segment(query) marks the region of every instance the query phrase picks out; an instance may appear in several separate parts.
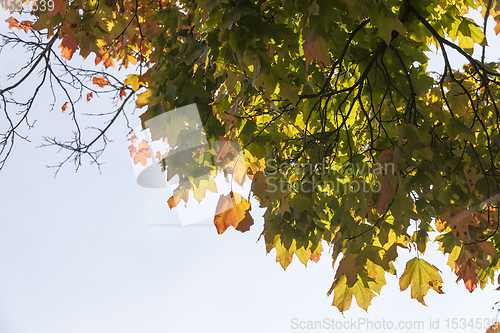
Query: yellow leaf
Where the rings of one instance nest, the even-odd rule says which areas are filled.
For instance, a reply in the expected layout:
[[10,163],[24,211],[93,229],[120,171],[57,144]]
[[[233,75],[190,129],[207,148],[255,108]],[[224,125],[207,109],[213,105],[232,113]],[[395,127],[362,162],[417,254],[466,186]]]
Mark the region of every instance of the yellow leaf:
[[406,290],[411,284],[411,298],[414,298],[424,305],[426,305],[423,298],[427,293],[430,288],[441,294],[443,293],[441,289],[442,282],[443,282],[438,269],[423,259],[415,258],[407,262],[404,272],[399,281],[401,291]]
[[125,80],[124,81],[124,85],[128,85],[130,84],[134,92],[138,90],[139,88],[139,82],[140,80],[139,75],[135,74],[129,74]]

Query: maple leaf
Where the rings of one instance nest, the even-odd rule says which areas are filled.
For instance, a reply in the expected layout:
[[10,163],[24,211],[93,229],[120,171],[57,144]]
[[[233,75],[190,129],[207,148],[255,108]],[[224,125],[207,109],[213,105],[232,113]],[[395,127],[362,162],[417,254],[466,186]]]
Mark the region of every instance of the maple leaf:
[[4,21],[8,23],[9,23],[9,29],[16,28],[19,30],[24,30],[27,34],[29,31],[29,30],[33,29],[33,23],[32,21],[28,21],[26,20],[19,23],[20,22],[16,19],[12,17],[10,17]]
[[269,192],[268,191],[268,179],[266,175],[261,171],[257,171],[253,177],[251,188],[252,192],[258,197],[261,205],[259,206],[263,207],[269,202],[268,197]]
[[176,202],[175,197],[172,195],[167,201],[169,208],[171,209],[177,206],[178,202]]
[[140,76],[136,74],[128,74],[126,79],[124,81],[124,85],[128,85],[130,84],[132,89],[134,92],[138,90],[140,86]]
[[170,209],[172,209],[178,205],[181,200],[184,200],[186,203],[189,199],[189,193],[188,189],[184,188],[186,187],[181,185],[175,189],[173,194],[167,201],[168,204]]
[[19,22],[19,21],[11,16],[7,19],[4,21],[10,24],[9,25],[8,28],[11,29],[15,27],[16,28],[21,29]]
[[66,111],[67,111],[67,109],[68,105],[67,107],[68,102],[65,102],[61,108],[63,113]]
[[72,57],[78,48],[78,46],[76,42],[74,37],[70,35],[68,35],[63,38],[61,44],[57,47],[62,49],[61,52],[61,56],[70,61]]
[[443,282],[438,269],[423,259],[415,258],[407,262],[404,272],[399,281],[400,289],[402,291],[406,290],[411,284],[411,298],[414,298],[424,305],[426,305],[423,298],[427,293],[429,289],[433,289],[440,294],[442,294],[441,286]]
[[138,139],[136,135],[134,134],[126,140],[129,140],[127,141],[133,142]]
[[125,35],[122,41],[120,41],[117,45],[116,53],[117,52],[119,52],[127,46],[129,39],[128,41],[128,37],[129,36]]
[[376,296],[376,295],[372,289],[365,286],[361,280],[359,280],[351,289],[353,293],[354,297],[355,295],[357,305],[366,311],[368,310],[368,308],[371,304],[372,299]]
[[[500,333],[500,324],[496,323],[492,325],[487,329],[488,330],[484,333]],[[499,24],[500,26],[500,23]]]
[[339,264],[335,277],[336,280],[342,275],[346,276],[348,286],[351,287],[358,281],[357,277],[358,271],[362,270],[363,266],[356,263],[357,254],[348,254],[343,257]]
[[48,17],[53,17],[58,13],[64,18],[66,11],[66,2],[63,0],[53,0],[54,7],[53,8],[53,9],[48,11]]
[[103,62],[103,64],[105,67],[106,68],[110,67],[114,68],[115,67],[114,58],[109,55],[109,53],[104,53],[101,57],[97,56],[95,59],[95,65],[97,65],[101,62]]
[[134,164],[138,164],[139,162],[144,166],[146,166],[147,162],[147,158],[151,158],[151,155],[149,149],[148,143],[146,140],[142,140],[140,144],[138,145],[137,150],[137,151],[134,156],[133,161],[134,159]]
[[457,282],[461,280],[463,280],[464,284],[466,287],[468,291],[472,293],[477,286],[477,276],[476,271],[477,265],[473,262],[469,260],[468,262],[464,263],[456,268],[455,273],[456,273],[458,277],[456,281]]
[[329,296],[333,290],[334,294],[334,298],[332,305],[337,307],[341,313],[349,309],[352,301],[352,296],[354,295],[356,299],[358,306],[362,308],[366,311],[370,305],[372,300],[376,295],[373,290],[375,284],[371,281],[367,283],[368,287],[362,282],[364,281],[358,280],[352,287],[348,287],[346,275],[342,275],[341,277],[334,282],[331,289],[327,294]]
[[88,102],[93,98],[93,94],[94,93],[91,92],[87,93],[86,97],[86,101]]
[[205,194],[207,189],[211,191],[212,193],[216,193],[217,192],[217,188],[216,184],[212,178],[208,175],[207,176],[206,174],[205,179],[196,179],[195,182],[195,187],[193,191],[194,197],[200,203],[205,196]]
[[388,200],[390,196],[394,196],[394,194],[389,183],[389,179],[391,175],[385,175],[382,181],[380,193],[380,197],[379,201],[377,205],[377,212],[378,214],[382,214],[386,211],[388,204]]
[[463,241],[468,241],[468,230],[469,226],[473,226],[477,227],[480,223],[476,216],[472,214],[465,208],[449,204],[451,205],[446,205],[441,208],[439,217],[436,221],[436,229],[441,232],[445,230],[447,226],[450,226],[452,230],[455,237]]
[[233,226],[237,230],[243,232],[249,230],[250,226],[253,225],[253,219],[249,213],[251,205],[246,199],[242,198],[240,194],[231,192],[227,195],[221,195],[217,204],[216,213],[214,220],[215,225],[219,234],[222,234],[229,226]]
[[29,31],[29,30],[33,29],[33,23],[34,22],[25,20],[20,23],[20,28],[22,28],[27,34]]
[[242,152],[240,152],[238,156],[234,162],[233,173],[233,180],[242,187],[245,181],[246,181],[247,175],[246,164],[244,160]]
[[137,151],[137,148],[132,144],[128,147],[130,155],[132,158]]
[[[120,100],[123,100],[121,99],[127,95],[127,94],[125,90],[126,89],[121,88],[120,91]],[[109,82],[108,83],[109,85]]]
[[384,268],[368,260],[365,265],[366,271],[362,267],[358,275],[356,283],[351,287],[349,287],[346,276],[342,275],[334,281],[330,289],[327,293],[327,297],[334,291],[334,298],[332,305],[337,307],[339,311],[343,312],[349,309],[351,304],[353,294],[356,299],[357,304],[367,312],[372,300],[377,294],[380,294],[381,288],[386,284]]
[[332,305],[337,307],[339,311],[343,313],[345,311],[349,309],[351,305],[353,293],[346,283],[347,279],[344,274],[339,279],[334,282],[331,288],[327,293],[327,296],[329,296],[333,290],[334,294],[334,298],[332,304]]
[[302,247],[295,251],[295,254],[300,261],[300,262],[306,266],[308,261],[311,257],[311,253],[310,249]]
[[276,262],[280,263],[280,264],[285,271],[288,266],[289,266],[293,259],[293,255],[296,249],[296,243],[293,239],[292,243],[289,248],[286,248],[282,243],[280,236],[276,236],[275,239],[274,246],[276,250]]
[[110,67],[114,68],[115,66],[115,62],[113,58],[108,56],[105,56],[103,59],[103,64],[105,67],[106,68]]
[[216,162],[219,163],[224,162],[225,158],[229,158],[229,160],[232,160],[239,155],[239,144],[235,143],[224,137],[220,136],[220,140],[222,143],[220,147],[218,153],[217,151]]
[[308,70],[308,66],[315,57],[321,65],[328,65],[330,62],[330,58],[328,50],[328,46],[324,38],[316,34],[315,32],[311,31],[306,38],[302,45],[306,62],[306,70]]
[[106,85],[110,85],[110,83],[106,78],[102,77],[93,77],[92,79],[92,83],[97,85],[102,88],[103,87]]

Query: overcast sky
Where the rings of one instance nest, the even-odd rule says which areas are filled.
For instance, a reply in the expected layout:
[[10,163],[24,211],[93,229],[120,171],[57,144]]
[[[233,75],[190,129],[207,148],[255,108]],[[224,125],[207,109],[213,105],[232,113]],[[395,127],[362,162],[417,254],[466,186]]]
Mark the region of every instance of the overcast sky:
[[[368,313],[354,305],[342,316],[336,308],[331,306],[332,298],[325,296],[334,276],[327,248],[318,264],[310,263],[306,269],[296,258],[285,272],[275,261],[275,251],[266,256],[263,241],[256,242],[263,225],[262,211],[254,201],[252,213],[256,223],[249,232],[242,234],[231,229],[219,236],[214,227],[181,227],[177,216],[166,204],[169,194],[167,190],[142,188],[136,183],[125,137],[128,131],[124,119],[120,119],[109,135],[113,140],[102,157],[103,165],[100,174],[96,167],[85,164],[76,174],[71,164],[66,165],[54,180],[53,169],[46,168],[64,158],[64,153],[50,148],[36,148],[41,142],[41,135],[68,134],[68,115],[61,112],[58,103],[51,113],[46,100],[41,99],[36,110],[37,125],[27,133],[32,142],[17,141],[13,154],[0,175],[0,333],[113,333],[262,332],[266,333],[303,331],[292,327],[301,321],[350,320],[392,321],[395,327],[401,321],[423,321],[428,332],[430,320],[440,320],[438,331],[445,331],[453,318],[476,319],[493,318],[496,314],[492,307],[500,295],[492,286],[468,294],[462,282],[455,284],[456,278],[435,244],[429,247],[425,259],[443,270],[443,296],[431,291],[425,298],[428,308],[410,298],[410,291],[399,292],[398,277],[387,275],[387,284],[373,301]],[[6,74],[11,71],[22,53],[1,53],[0,88],[7,86]],[[416,255],[402,250],[396,268],[400,277],[407,261]],[[111,106],[106,100],[93,99],[87,107],[108,110]],[[460,332],[484,332],[486,329],[472,329],[468,327]],[[28,96],[32,91],[29,82],[23,89]],[[176,227],[151,226],[166,223],[180,225]],[[131,117],[132,126],[138,125],[137,115]],[[1,22],[9,16],[4,12],[0,12]],[[385,332],[381,330],[362,329],[367,332]],[[5,33],[8,27],[4,23],[0,30]]]

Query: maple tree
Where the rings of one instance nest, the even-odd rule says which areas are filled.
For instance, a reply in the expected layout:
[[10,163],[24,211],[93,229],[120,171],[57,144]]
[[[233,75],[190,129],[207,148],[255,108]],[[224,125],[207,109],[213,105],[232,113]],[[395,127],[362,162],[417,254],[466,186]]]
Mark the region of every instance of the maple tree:
[[[353,295],[364,310],[386,282],[385,274],[396,274],[393,264],[400,248],[414,249],[417,256],[409,261],[400,277],[400,289],[411,288],[411,297],[424,304],[424,297],[430,289],[442,294],[442,281],[439,269],[417,255],[425,252],[430,232],[438,233],[436,239],[451,268],[469,291],[493,282],[499,263],[500,242],[498,209],[500,145],[499,79],[500,63],[486,61],[488,29],[500,33],[500,0],[268,0],[156,1],[137,0],[54,0],[54,10],[15,14],[5,22],[35,39],[3,34],[3,46],[25,43],[33,53],[30,67],[24,68],[16,84],[0,89],[5,116],[10,124],[0,140],[1,169],[22,126],[26,122],[39,88],[27,103],[13,101],[8,95],[41,68],[40,88],[50,77],[63,89],[65,98],[60,104],[63,111],[71,115],[77,128],[74,139],[62,142],[48,137],[46,143],[67,149],[78,167],[84,155],[96,163],[108,141],[105,134],[118,116],[135,107],[147,109],[141,116],[142,128],[149,128],[153,140],[163,140],[176,150],[185,144],[190,147],[177,154],[154,155],[163,165],[169,179],[176,176],[183,180],[168,203],[171,208],[188,199],[190,190],[200,202],[208,191],[217,192],[212,179],[221,172],[232,175],[232,180],[241,186],[249,175],[252,193],[266,209],[262,234],[268,253],[275,248],[277,261],[286,269],[295,255],[303,264],[319,260],[325,243],[332,248],[332,257],[338,266],[332,287],[333,305],[342,311],[349,309]],[[80,99],[68,94],[69,87],[77,90],[89,102],[105,92],[114,93],[118,105],[107,124],[89,142],[83,141],[75,106]],[[250,202],[234,191],[220,198],[214,222],[219,234],[231,226],[243,232],[251,227]],[[170,110],[196,102],[202,123],[195,125],[180,119],[166,131],[149,121]],[[84,58],[94,56],[96,66],[127,68],[135,65],[137,70],[122,82],[108,72],[71,67],[68,61],[78,55]],[[129,151],[135,162],[144,165],[153,157],[145,144],[132,135]],[[439,49],[445,66],[440,73],[426,71],[431,48]],[[53,72],[52,63],[58,63],[69,79],[64,80]],[[201,127],[210,145],[190,136]],[[480,11],[484,19],[478,23],[466,15],[472,10]],[[467,64],[460,68],[452,67],[451,53]],[[7,106],[19,107],[16,120]]]

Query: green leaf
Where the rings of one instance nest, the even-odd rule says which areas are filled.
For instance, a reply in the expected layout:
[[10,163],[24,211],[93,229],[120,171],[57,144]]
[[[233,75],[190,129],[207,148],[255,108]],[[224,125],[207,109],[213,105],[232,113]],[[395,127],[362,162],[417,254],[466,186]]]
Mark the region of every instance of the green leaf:
[[463,123],[463,122],[456,118],[452,117],[450,117],[447,124],[447,127],[450,133],[450,138],[455,139],[459,136],[463,137],[472,143],[476,143],[476,136],[474,131]]

